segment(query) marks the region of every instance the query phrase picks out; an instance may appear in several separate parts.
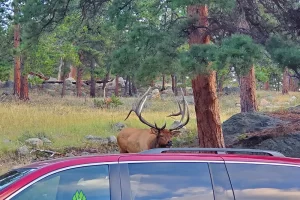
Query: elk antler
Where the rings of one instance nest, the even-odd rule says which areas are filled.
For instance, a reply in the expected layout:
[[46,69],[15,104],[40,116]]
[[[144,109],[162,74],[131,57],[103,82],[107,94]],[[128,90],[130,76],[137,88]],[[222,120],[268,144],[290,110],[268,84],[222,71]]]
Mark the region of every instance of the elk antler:
[[[183,107],[184,105],[183,109],[184,110],[182,110],[180,105],[178,101],[178,104],[180,109],[179,113],[173,114],[168,116],[177,116],[181,114],[182,116],[180,122],[178,126],[172,129],[170,129],[170,131],[179,129],[186,125],[187,124],[188,124],[190,118],[189,113],[188,105],[186,99],[185,101],[185,97],[182,89],[181,87],[181,90],[183,98],[183,103],[184,101]],[[185,111],[187,111],[187,119],[183,124],[181,123],[185,116]]]
[[125,120],[128,118],[131,113],[131,112],[135,112],[141,122],[152,128],[159,130],[161,130],[165,129],[166,125],[166,122],[161,128],[157,127],[157,124],[153,125],[146,121],[141,115],[141,113],[143,109],[143,107],[148,97],[149,96],[146,96],[149,91],[151,88],[150,86],[149,88],[138,103],[137,107],[134,109],[133,107],[130,111],[128,115]]

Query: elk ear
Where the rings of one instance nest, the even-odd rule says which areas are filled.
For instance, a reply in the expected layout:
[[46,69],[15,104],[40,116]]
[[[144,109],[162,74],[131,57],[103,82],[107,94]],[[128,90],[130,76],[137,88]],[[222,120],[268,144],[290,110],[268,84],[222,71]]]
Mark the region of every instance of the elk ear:
[[173,130],[172,132],[172,136],[175,137],[179,136],[181,133],[181,131],[177,130]]
[[158,134],[158,130],[154,128],[151,128],[151,134],[159,135]]

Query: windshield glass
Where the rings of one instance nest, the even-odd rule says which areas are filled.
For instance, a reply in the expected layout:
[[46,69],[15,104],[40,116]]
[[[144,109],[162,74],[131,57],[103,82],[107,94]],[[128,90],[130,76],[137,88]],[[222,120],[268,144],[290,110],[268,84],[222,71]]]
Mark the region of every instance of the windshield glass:
[[16,181],[27,174],[35,170],[36,169],[30,168],[20,168],[22,169],[18,169],[12,170],[2,175],[0,175],[0,191],[2,190]]

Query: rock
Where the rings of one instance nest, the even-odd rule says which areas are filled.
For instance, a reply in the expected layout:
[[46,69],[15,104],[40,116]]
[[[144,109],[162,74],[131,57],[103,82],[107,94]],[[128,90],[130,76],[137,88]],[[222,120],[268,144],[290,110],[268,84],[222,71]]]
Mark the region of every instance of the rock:
[[[185,96],[185,100],[187,101],[188,105],[194,105],[194,97],[192,96]],[[178,102],[179,100],[181,104],[183,100],[182,96],[177,96],[176,99]]]
[[272,104],[270,102],[265,99],[261,99],[260,104],[260,106],[266,107],[264,106],[269,106]]
[[112,124],[112,129],[115,131],[119,132],[120,131],[124,128],[126,127],[126,125],[120,122],[117,123],[113,125]]
[[28,139],[24,142],[31,146],[35,148],[39,148],[43,146],[43,141],[41,139],[37,138],[30,138]]
[[223,90],[224,94],[227,95],[238,94],[240,92],[240,88],[238,87],[224,87]]
[[42,138],[41,140],[46,144],[51,144],[53,142],[51,141],[47,138]]
[[12,141],[8,139],[5,139],[4,138],[3,143],[10,143]]
[[296,114],[300,114],[300,105],[297,106],[288,108],[288,110],[292,113]]
[[108,138],[107,136],[108,143],[117,143],[117,138],[114,136],[109,136]]
[[3,88],[13,88],[14,86],[14,82],[10,80],[9,80],[5,82],[3,86]]
[[23,156],[29,155],[30,154],[29,150],[27,146],[23,146],[17,149],[17,151],[18,155]]
[[160,93],[158,89],[154,89],[151,94],[151,98],[154,99],[160,98]]
[[226,145],[232,143],[239,135],[255,131],[259,131],[264,129],[271,128],[275,127],[278,123],[279,124],[284,122],[280,120],[266,115],[261,113],[239,113],[235,115],[234,115],[222,124],[222,128],[225,142]]
[[161,92],[161,94],[164,94],[164,96],[169,97],[173,97],[174,95],[172,88],[169,88]]
[[90,155],[90,153],[88,152],[82,152],[81,154],[82,156],[86,155]]
[[291,102],[293,102],[297,100],[297,97],[296,96],[292,96],[289,100]]
[[66,155],[65,153],[65,157],[74,157],[75,155],[71,153],[67,153]]
[[300,142],[299,144],[300,138],[300,132],[296,132],[298,133],[291,133],[276,137],[277,136],[271,137],[272,136],[265,137],[267,136],[261,137],[259,136],[250,138],[243,141],[237,145],[234,145],[230,147],[237,148],[250,148],[254,149],[271,150],[279,152],[289,157],[295,157],[300,158]]
[[94,142],[102,144],[108,144],[109,142],[107,138],[103,138],[98,136],[89,135],[85,137],[86,139],[92,142]]

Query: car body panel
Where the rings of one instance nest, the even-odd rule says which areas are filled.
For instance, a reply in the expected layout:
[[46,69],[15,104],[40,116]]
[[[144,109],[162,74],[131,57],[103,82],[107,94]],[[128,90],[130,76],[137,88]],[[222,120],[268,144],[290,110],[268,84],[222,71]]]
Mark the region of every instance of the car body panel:
[[81,156],[56,159],[33,163],[22,168],[36,168],[37,170],[26,175],[0,192],[0,200],[5,199],[23,187],[31,183],[36,181],[42,177],[51,173],[70,168],[81,166],[109,164],[114,164],[112,172],[118,174],[110,174],[110,177],[116,185],[113,185],[111,189],[112,196],[112,200],[128,199],[129,194],[125,192],[119,192],[121,185],[123,191],[128,183],[128,172],[127,163],[152,162],[192,162],[225,163],[263,163],[279,165],[285,165],[300,166],[300,159],[296,158],[267,156],[261,156],[241,154],[238,155],[234,154],[220,154],[198,153],[163,153],[159,154],[125,154],[103,155]]

